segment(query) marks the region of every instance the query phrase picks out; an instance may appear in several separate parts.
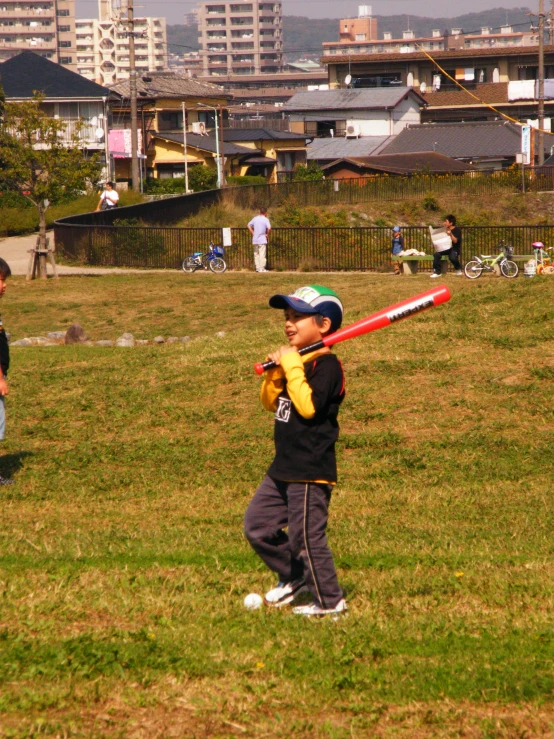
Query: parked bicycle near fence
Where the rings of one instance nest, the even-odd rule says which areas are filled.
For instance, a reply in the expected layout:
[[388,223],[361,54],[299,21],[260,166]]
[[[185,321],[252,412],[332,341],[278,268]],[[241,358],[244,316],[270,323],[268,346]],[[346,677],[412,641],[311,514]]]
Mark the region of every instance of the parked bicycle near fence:
[[514,278],[518,276],[519,269],[516,263],[507,258],[513,256],[514,248],[510,245],[508,245],[502,240],[497,247],[500,252],[497,256],[489,255],[474,256],[473,259],[466,264],[464,270],[466,276],[470,279],[476,279],[480,277],[484,271],[495,272],[495,267],[498,265],[501,275],[507,278]]
[[197,252],[185,258],[182,263],[182,270],[187,273],[192,273],[200,269],[209,269],[215,273],[222,273],[226,271],[227,265],[223,258],[225,251],[223,247],[210,242],[208,253]]

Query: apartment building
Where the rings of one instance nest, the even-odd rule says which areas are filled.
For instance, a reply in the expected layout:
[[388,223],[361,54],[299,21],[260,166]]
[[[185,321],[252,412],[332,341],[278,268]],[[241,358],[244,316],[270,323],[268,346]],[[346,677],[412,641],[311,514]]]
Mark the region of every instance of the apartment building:
[[75,20],[75,0],[6,0],[0,3],[0,63],[24,51],[32,51],[52,61],[76,71]]
[[[99,0],[99,19],[79,19],[75,23],[77,72],[87,78],[103,85],[111,85],[129,77],[129,24],[119,8],[112,4],[111,0]],[[167,38],[165,18],[138,17],[134,18],[135,60],[136,67],[139,72],[162,71],[167,68]]]
[[[385,32],[380,40],[377,35],[376,19],[360,18],[340,20],[340,37],[338,41],[322,43],[324,56],[356,54],[385,54],[396,53],[408,54],[423,50],[429,52],[451,50],[522,47],[537,46],[539,34],[535,31],[514,31],[512,26],[506,25],[497,30],[482,26],[478,34],[465,34],[462,28],[453,28],[449,31],[432,30],[430,36],[416,37],[414,30],[407,30],[402,33],[402,38],[393,38],[391,32]],[[358,24],[365,19],[366,25],[370,19],[376,26],[368,26],[366,31],[357,32]],[[360,6],[360,11],[368,6]],[[370,35],[375,28],[375,35]]]
[[276,74],[283,71],[282,48],[282,2],[259,2],[255,0],[237,0],[217,3],[205,2],[199,4],[199,40],[203,62],[203,77]]

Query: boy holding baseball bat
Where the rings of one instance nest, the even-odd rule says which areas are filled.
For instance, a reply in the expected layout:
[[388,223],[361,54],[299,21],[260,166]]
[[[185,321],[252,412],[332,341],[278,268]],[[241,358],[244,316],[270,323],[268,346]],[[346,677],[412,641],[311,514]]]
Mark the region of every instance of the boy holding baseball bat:
[[309,591],[314,599],[310,604],[293,608],[294,613],[309,617],[338,616],[348,611],[344,595],[339,585],[332,556],[325,535],[332,488],[336,481],[335,443],[338,437],[337,411],[344,397],[344,378],[341,364],[326,346],[302,357],[297,350],[310,346],[338,329],[342,323],[343,307],[336,293],[322,286],[313,285],[297,289],[292,295],[274,295],[269,302],[271,307],[284,309],[288,346],[282,346],[267,357],[278,365],[265,373],[261,392],[262,403],[267,410],[275,413],[275,457],[248,508],[245,517],[245,534],[253,549],[279,577],[278,585],[265,594],[265,605],[280,608],[290,603],[302,592]]

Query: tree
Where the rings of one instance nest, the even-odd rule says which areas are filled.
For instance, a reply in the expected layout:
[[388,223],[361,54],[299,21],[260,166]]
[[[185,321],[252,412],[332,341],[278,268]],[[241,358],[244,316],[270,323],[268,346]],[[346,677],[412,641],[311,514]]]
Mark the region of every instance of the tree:
[[[77,122],[73,134],[69,135],[66,122],[49,117],[40,107],[43,97],[37,94],[32,101],[5,104],[3,119],[0,123],[0,159],[3,168],[2,175],[3,186],[22,194],[37,208],[39,216],[39,246],[41,250],[46,250],[46,212],[51,205],[89,190],[97,184],[101,171],[100,154],[86,155],[79,138],[82,123]],[[41,274],[46,275],[46,258],[41,267]]]
[[294,181],[322,181],[324,178],[324,172],[315,162],[311,161],[307,166],[303,165],[298,165],[294,170],[293,177]]

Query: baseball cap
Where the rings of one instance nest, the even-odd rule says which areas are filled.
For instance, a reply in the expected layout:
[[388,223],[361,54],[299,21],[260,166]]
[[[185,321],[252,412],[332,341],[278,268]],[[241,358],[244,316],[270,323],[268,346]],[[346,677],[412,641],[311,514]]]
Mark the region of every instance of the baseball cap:
[[401,227],[397,226],[396,226],[392,228],[393,232],[399,232],[401,231]]
[[331,319],[331,333],[339,329],[342,322],[343,312],[343,306],[337,294],[332,290],[323,286],[317,285],[310,285],[299,288],[290,295],[284,295],[278,294],[271,297],[269,301],[269,305],[274,308],[283,309],[289,307],[300,313],[313,314],[317,313]]

